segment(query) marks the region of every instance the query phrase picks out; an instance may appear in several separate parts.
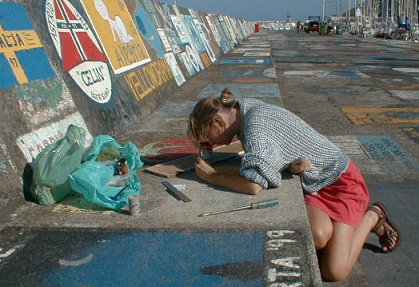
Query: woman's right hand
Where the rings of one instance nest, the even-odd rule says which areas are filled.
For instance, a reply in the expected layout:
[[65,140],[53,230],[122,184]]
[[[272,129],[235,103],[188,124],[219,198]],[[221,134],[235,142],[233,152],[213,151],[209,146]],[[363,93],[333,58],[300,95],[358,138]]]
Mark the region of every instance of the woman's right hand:
[[199,178],[203,179],[201,180],[209,181],[210,177],[216,173],[216,170],[210,165],[201,157],[197,157],[194,167],[195,167],[195,171]]

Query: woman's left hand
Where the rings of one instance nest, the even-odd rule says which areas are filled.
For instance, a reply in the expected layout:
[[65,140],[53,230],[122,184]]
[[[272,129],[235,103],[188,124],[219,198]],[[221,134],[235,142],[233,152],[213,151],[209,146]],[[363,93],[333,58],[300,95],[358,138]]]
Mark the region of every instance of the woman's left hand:
[[199,178],[203,179],[208,181],[211,176],[212,175],[216,173],[216,170],[203,159],[201,157],[197,157],[197,159],[194,166],[195,167],[195,171]]

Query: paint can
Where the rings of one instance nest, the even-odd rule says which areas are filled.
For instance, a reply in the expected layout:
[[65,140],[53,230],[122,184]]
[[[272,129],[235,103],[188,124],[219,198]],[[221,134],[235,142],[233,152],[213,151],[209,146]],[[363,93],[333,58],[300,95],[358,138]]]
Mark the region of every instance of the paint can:
[[140,211],[139,200],[139,196],[131,196],[128,198],[129,202],[129,211],[130,215],[135,217],[139,215]]

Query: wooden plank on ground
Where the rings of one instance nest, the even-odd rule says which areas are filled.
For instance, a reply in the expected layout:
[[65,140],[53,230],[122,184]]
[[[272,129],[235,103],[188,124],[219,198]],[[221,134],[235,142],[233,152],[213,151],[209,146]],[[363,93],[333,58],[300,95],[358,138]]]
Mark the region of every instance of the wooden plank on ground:
[[[197,155],[189,155],[181,158],[160,164],[145,168],[143,171],[159,176],[167,178],[173,177],[185,172],[193,170]],[[213,153],[211,159],[207,159],[211,163],[219,162],[233,157],[243,153],[243,149],[241,143],[238,141],[227,145],[221,146],[213,149]]]

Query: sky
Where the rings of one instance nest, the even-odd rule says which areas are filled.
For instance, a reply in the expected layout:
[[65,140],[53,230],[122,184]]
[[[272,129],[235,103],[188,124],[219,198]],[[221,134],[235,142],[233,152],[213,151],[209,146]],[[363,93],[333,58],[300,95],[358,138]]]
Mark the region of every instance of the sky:
[[[204,12],[220,14],[232,16],[238,18],[242,18],[248,20],[286,20],[288,14],[295,20],[304,20],[308,18],[308,16],[321,16],[323,9],[323,0],[160,0],[159,2],[173,4],[176,2],[179,7],[191,8]],[[325,0],[325,15],[329,16],[336,14],[338,3],[348,3],[348,0]]]

